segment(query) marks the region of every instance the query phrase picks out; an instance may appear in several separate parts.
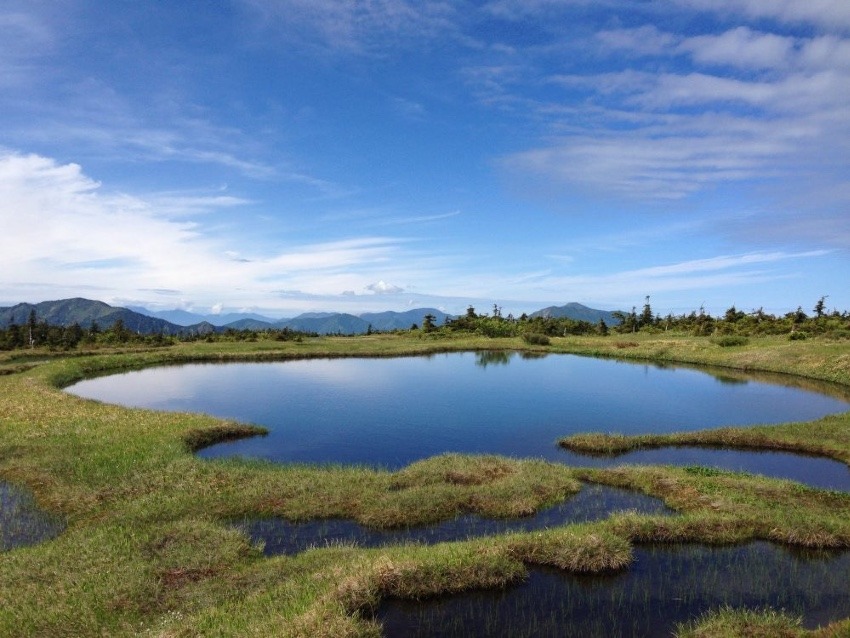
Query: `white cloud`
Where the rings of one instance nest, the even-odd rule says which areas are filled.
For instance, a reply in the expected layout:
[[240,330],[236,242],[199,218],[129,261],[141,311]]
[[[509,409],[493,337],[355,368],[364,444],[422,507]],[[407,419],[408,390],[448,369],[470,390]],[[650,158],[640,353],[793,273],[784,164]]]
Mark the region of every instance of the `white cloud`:
[[[575,189],[644,200],[684,199],[724,184],[780,179],[797,185],[809,207],[825,199],[824,193],[840,193],[840,189],[826,180],[843,180],[841,168],[850,143],[850,41],[835,35],[804,37],[777,34],[740,26],[717,33],[686,37],[647,26],[599,31],[595,38],[605,54],[605,72],[583,74],[565,73],[549,76],[547,84],[564,88],[563,103],[552,100],[532,105],[530,111],[551,121],[551,135],[537,146],[506,156],[503,166],[510,168],[512,176],[525,174]],[[817,188],[813,187],[813,175],[819,176]],[[655,55],[660,61],[643,59]]]
[[850,76],[841,75],[830,69],[810,75],[792,75],[778,81],[748,81],[699,73],[685,75],[665,74],[658,76],[655,86],[650,90],[631,98],[636,103],[650,108],[667,110],[671,107],[729,103],[759,107],[769,112],[805,112],[845,102],[850,92]]
[[667,135],[656,135],[650,131],[601,137],[585,136],[570,136],[557,144],[516,154],[505,159],[506,166],[528,172],[546,175],[557,181],[575,184],[585,188],[641,199],[679,199],[695,193],[711,184],[760,176],[767,172],[766,166],[777,153],[786,150],[784,140],[751,135],[743,138],[737,135],[706,135],[673,127]]
[[366,286],[366,289],[376,294],[396,294],[404,292],[403,288],[387,283],[381,280],[377,282]]
[[798,62],[801,66],[813,68],[837,68],[846,69],[850,68],[850,40],[830,35],[826,35],[807,40],[801,44]]
[[843,0],[675,0],[679,5],[717,13],[725,16],[737,14],[753,18],[768,18],[791,24],[810,24],[829,29],[850,29],[850,3]]
[[781,68],[788,65],[795,46],[795,39],[770,33],[759,33],[742,25],[719,35],[705,35],[686,38],[678,46],[678,50],[690,53],[694,61],[700,64],[725,65],[746,68]]
[[286,244],[270,254],[236,258],[241,252],[228,248],[226,236],[214,237],[203,224],[204,216],[185,219],[186,214],[203,212],[204,207],[239,206],[242,200],[216,194],[206,197],[196,194],[183,198],[176,194],[146,198],[107,192],[75,164],[61,164],[43,156],[0,152],[0,277],[0,297],[16,299],[21,291],[48,287],[54,290],[98,290],[100,299],[123,298],[133,291],[145,292],[155,297],[189,291],[211,304],[226,298],[231,305],[251,305],[280,286],[323,293],[345,289],[360,289],[375,278],[372,269],[381,268],[392,258],[403,258],[398,251],[406,242],[387,237],[365,237],[318,243]]

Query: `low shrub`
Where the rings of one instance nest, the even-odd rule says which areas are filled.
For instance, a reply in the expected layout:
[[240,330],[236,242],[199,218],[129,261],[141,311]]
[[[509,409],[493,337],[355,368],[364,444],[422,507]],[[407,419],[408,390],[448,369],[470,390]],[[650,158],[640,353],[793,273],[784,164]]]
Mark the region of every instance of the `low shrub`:
[[527,333],[523,335],[523,339],[527,344],[534,345],[542,345],[546,346],[550,345],[550,340],[548,336],[542,334],[536,333]]
[[711,339],[711,342],[721,347],[728,347],[748,345],[749,339],[746,337],[738,335],[726,335],[724,336],[716,337]]
[[618,341],[614,344],[617,349],[633,348],[638,347],[639,343],[632,341]]

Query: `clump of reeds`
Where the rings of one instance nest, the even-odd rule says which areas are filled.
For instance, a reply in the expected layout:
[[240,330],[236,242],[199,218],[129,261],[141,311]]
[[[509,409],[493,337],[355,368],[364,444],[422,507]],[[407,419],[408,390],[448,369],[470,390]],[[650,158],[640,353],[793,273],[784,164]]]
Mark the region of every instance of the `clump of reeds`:
[[751,610],[747,609],[736,609],[725,606],[720,609],[709,611],[697,619],[688,623],[678,625],[674,635],[678,638],[794,638],[804,634],[801,618],[782,612],[770,609]]
[[508,544],[512,555],[526,563],[531,564],[550,566],[576,573],[601,573],[620,570],[629,566],[633,559],[631,544],[622,536],[601,530],[588,531],[578,528],[563,528],[515,536]]

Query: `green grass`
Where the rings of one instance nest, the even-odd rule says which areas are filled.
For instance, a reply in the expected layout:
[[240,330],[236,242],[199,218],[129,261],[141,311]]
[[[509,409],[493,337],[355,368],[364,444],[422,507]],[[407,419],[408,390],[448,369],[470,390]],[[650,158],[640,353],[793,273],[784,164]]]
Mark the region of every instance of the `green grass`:
[[[498,587],[522,578],[531,564],[585,573],[629,568],[632,543],[688,541],[722,543],[761,539],[803,547],[850,547],[850,496],[749,475],[666,467],[634,467],[579,471],[557,464],[483,456],[445,455],[420,461],[394,473],[361,467],[321,467],[234,460],[207,462],[194,457],[190,451],[223,438],[254,434],[244,426],[201,415],[130,409],[75,398],[56,388],[86,376],[152,365],[196,361],[275,360],[310,357],[387,356],[432,352],[505,349],[536,350],[519,339],[376,336],[307,339],[302,342],[198,343],[160,349],[52,355],[46,352],[5,353],[0,358],[0,479],[31,488],[41,506],[67,519],[68,529],[53,541],[4,553],[0,562],[0,635],[288,635],[379,636],[379,627],[358,613],[386,596],[419,597],[480,587]],[[633,489],[661,498],[682,514],[678,517],[616,516],[601,522],[424,547],[411,545],[368,550],[352,547],[318,548],[293,557],[266,558],[225,522],[235,516],[281,516],[294,521],[342,516],[378,528],[437,522],[466,512],[501,518],[528,514],[576,494],[581,479]],[[731,348],[702,339],[637,335],[624,348],[613,338],[553,338],[543,351],[715,366],[725,375],[758,370],[850,386],[850,345],[816,339],[755,338]],[[850,462],[850,416],[849,412],[808,423],[752,428],[733,428],[656,438],[590,437],[599,452],[613,453],[636,446],[679,444],[725,445],[804,451]],[[743,635],[737,627],[755,628],[788,627],[789,635],[806,634],[789,619],[767,612],[740,618],[720,611],[682,629],[683,635]],[[850,621],[820,631],[824,635],[847,635]]]

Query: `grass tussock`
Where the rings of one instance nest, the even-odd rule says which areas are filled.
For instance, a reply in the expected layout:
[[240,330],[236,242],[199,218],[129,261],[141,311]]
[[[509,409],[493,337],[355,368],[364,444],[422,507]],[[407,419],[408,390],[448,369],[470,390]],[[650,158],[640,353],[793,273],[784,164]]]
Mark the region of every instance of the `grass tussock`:
[[675,633],[676,638],[797,638],[810,633],[802,630],[802,619],[773,609],[752,610],[723,607],[722,608],[708,612],[696,620],[686,624],[679,625]]
[[511,554],[525,563],[553,567],[576,573],[603,573],[622,570],[631,564],[633,557],[630,543],[622,536],[606,531],[569,528],[539,532],[519,536],[510,540],[509,545]]
[[471,543],[457,543],[431,547],[426,550],[418,549],[414,556],[386,557],[377,560],[373,572],[377,588],[382,596],[412,599],[419,599],[442,594],[453,593],[474,589],[503,587],[524,577],[526,573],[524,565],[504,551],[487,551]]

